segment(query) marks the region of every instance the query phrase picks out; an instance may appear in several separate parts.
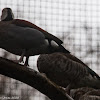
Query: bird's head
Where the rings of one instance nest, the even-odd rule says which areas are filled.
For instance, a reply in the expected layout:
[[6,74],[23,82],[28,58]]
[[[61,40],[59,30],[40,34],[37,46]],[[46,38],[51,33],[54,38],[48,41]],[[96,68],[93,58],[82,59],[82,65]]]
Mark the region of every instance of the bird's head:
[[2,11],[1,17],[1,21],[9,21],[14,19],[14,16],[12,11],[11,8],[4,8]]

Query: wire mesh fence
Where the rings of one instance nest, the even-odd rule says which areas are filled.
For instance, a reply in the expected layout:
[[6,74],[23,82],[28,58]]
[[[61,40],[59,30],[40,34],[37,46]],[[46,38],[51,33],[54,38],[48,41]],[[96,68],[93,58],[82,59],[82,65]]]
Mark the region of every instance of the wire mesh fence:
[[[100,0],[0,0],[0,13],[4,7],[10,7],[13,11],[15,18],[18,18],[27,20],[31,22],[44,29],[50,33],[53,34],[58,37],[64,41],[64,46],[76,56],[86,63],[87,65],[100,75],[100,61],[99,63],[100,57],[100,9]],[[34,89],[22,83],[12,79],[2,76],[0,76],[0,96],[5,96],[3,95],[10,96],[16,96],[16,95],[20,97],[19,99],[22,100],[40,100],[45,99],[47,100],[48,99]],[[12,55],[7,52],[0,50],[0,55],[3,56],[4,56],[10,59],[17,59],[15,55]],[[32,68],[36,69],[36,62],[37,56],[35,57],[31,57],[29,63],[31,67]]]

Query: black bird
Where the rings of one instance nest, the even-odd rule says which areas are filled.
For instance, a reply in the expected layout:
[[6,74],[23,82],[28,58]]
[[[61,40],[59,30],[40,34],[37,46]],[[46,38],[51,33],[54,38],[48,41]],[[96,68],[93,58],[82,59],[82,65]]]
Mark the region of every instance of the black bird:
[[37,26],[33,24],[32,23],[25,20],[18,19],[14,19],[14,16],[11,9],[9,8],[4,8],[2,11],[1,19],[0,24],[0,47],[14,54],[21,56],[19,60],[19,62],[23,61],[23,57],[26,56],[25,66],[26,65],[28,65],[28,62],[29,56],[32,56],[40,54],[44,54],[48,53],[47,54],[55,52],[70,52],[66,50],[62,45],[63,42],[58,38]]
[[96,73],[80,60],[74,56],[69,53],[61,53],[57,52],[59,53],[46,54],[40,55],[37,61],[37,67],[39,71],[39,72],[44,73],[45,73],[46,76],[52,81],[61,86],[66,88],[67,90],[68,91],[73,88],[88,87],[96,88],[100,88],[100,78]]

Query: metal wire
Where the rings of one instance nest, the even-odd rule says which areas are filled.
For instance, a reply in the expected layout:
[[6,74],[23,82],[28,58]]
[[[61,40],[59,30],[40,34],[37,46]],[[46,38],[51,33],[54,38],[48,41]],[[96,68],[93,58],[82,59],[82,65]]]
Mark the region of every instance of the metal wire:
[[[100,0],[0,0],[0,13],[4,7],[11,7],[14,13],[16,19],[17,18],[24,19],[29,21],[37,25],[46,30],[50,33],[55,35],[64,41],[64,46],[69,50],[75,55],[87,64],[88,64],[90,68],[91,68],[100,75],[100,61],[99,63],[100,57],[100,11]],[[9,95],[13,93],[13,95],[18,95],[21,99],[22,100],[32,100],[34,97],[34,100],[42,100],[44,96],[40,94],[39,95],[36,91],[20,82],[13,80],[15,82],[12,82],[12,79],[7,78],[1,76],[2,82],[0,79],[0,88],[5,87],[5,92],[3,91],[1,92],[0,90],[0,96],[5,95]],[[30,60],[30,65],[36,69],[36,59],[38,58],[31,57]],[[14,88],[12,90],[12,84]],[[6,81],[8,80],[10,80],[11,81]],[[25,97],[26,95],[26,98],[22,98]],[[16,86],[17,88],[17,89],[15,88]],[[3,85],[2,83],[3,81]]]

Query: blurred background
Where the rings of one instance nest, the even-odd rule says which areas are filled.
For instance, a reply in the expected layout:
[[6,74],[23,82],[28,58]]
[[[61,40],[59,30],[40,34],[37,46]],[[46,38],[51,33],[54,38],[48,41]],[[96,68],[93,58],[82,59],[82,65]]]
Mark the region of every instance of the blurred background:
[[[13,11],[15,18],[27,20],[33,23],[47,31],[52,34],[58,37],[62,40],[64,41],[64,45],[66,49],[67,49],[74,55],[79,58],[84,62],[97,73],[100,75],[100,27],[100,0],[0,0],[0,12],[1,14],[2,9],[6,7],[10,7]],[[5,96],[9,96],[9,97],[13,96],[17,96],[20,98],[17,100],[50,100],[42,94],[36,90],[25,84],[16,80],[0,75],[0,97]],[[7,52],[4,50],[0,49],[0,56],[4,57],[8,59],[12,59],[15,60],[19,58],[19,56],[13,55],[11,53]],[[29,61],[30,67],[36,70],[37,70],[36,65],[37,60],[38,56],[34,56],[36,57],[30,57]]]

